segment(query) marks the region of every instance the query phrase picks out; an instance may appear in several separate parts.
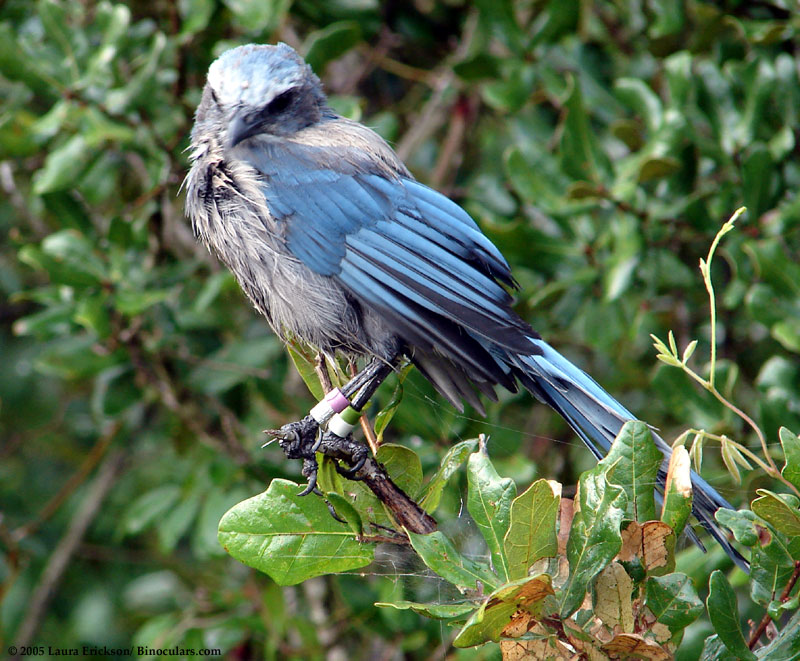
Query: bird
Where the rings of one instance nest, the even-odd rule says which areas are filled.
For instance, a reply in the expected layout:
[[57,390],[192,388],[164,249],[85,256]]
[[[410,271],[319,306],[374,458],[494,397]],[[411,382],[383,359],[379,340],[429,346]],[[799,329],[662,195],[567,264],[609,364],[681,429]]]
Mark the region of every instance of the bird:
[[[389,145],[368,127],[338,115],[329,105],[319,77],[289,44],[244,45],[226,51],[210,65],[191,134],[185,209],[196,236],[229,268],[252,303],[285,342],[297,337],[325,354],[369,359],[368,365],[350,383],[319,404],[296,430],[313,435],[323,425],[334,438],[346,438],[357,416],[346,417],[347,407],[358,414],[379,384],[403,360],[410,361],[452,405],[462,410],[465,402],[482,412],[481,394],[495,400],[498,386],[516,393],[520,385],[561,415],[599,461],[604,457],[624,423],[637,418],[585,372],[555,350],[513,310],[513,292],[517,285],[505,258],[468,213],[449,198],[417,181]],[[716,510],[733,507],[693,470],[693,515],[740,567],[746,563],[714,519]],[[654,440],[667,458],[671,447],[654,432]],[[313,463],[313,452],[307,452],[299,455]],[[663,487],[664,467],[658,475]]]

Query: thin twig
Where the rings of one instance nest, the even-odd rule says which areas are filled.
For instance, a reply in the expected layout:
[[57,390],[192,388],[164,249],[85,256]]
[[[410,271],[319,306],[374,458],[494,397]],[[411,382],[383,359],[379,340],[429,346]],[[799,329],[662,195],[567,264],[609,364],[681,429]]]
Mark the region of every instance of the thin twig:
[[408,538],[400,535],[396,536],[380,535],[363,535],[358,538],[359,543],[388,543],[398,545],[410,546],[410,542]]
[[20,541],[34,532],[57,511],[68,498],[82,483],[104,456],[109,446],[123,424],[118,421],[111,425],[104,435],[99,439],[86,456],[78,469],[62,486],[58,491],[41,509],[34,519],[15,529],[11,534],[12,538],[16,541]]
[[370,422],[367,417],[362,415],[360,419],[361,427],[366,439],[367,443],[371,451],[375,456],[380,446],[380,444]]
[[460,151],[466,132],[468,118],[471,113],[472,102],[466,97],[461,97],[455,104],[454,112],[442,147],[432,173],[429,179],[430,186],[437,189],[441,188],[451,171],[457,168],[458,164],[454,164],[456,157]]
[[[758,642],[761,637],[766,630],[771,620],[769,614],[765,614],[758,626],[753,633],[748,643],[748,647],[752,650]],[[781,603],[787,601],[791,592],[800,576],[800,561],[796,561],[792,575],[782,593],[780,599]]]
[[[98,473],[80,507],[73,517],[65,533],[53,551],[29,602],[28,608],[16,635],[17,648],[23,648],[29,645],[37,632],[48,605],[57,588],[74,553],[101,507],[103,502],[113,486],[123,463],[124,454],[121,450],[117,450],[107,456],[99,468]],[[22,657],[18,654],[11,658],[18,659]]]
[[327,360],[325,356],[322,352],[318,352],[315,361],[314,368],[323,390],[326,394],[332,390],[333,386],[327,366]]

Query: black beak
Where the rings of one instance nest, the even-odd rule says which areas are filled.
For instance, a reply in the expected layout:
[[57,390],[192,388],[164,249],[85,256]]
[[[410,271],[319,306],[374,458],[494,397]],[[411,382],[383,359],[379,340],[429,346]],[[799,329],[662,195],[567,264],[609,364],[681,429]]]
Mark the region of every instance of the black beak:
[[257,117],[248,116],[240,114],[236,114],[229,124],[227,134],[227,145],[229,149],[233,148],[244,140],[260,133],[264,123]]

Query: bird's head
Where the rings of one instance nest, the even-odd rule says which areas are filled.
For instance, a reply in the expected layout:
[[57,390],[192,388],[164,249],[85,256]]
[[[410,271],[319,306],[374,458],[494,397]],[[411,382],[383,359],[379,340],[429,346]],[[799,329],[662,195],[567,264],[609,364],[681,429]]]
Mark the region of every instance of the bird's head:
[[277,45],[245,45],[227,51],[211,64],[196,119],[198,124],[208,121],[213,122],[223,134],[221,140],[224,147],[231,149],[246,139],[258,136],[269,138],[285,137],[319,121],[327,110],[326,100],[319,79],[299,55],[288,45],[281,43]]

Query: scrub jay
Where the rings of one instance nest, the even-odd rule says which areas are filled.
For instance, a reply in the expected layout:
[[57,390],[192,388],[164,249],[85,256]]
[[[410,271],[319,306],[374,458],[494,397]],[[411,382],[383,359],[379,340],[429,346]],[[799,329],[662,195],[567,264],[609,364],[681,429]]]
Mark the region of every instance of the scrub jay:
[[[371,129],[337,115],[327,104],[320,80],[292,47],[280,45],[246,45],[228,51],[211,64],[191,136],[191,169],[186,180],[186,210],[197,236],[229,267],[250,299],[282,339],[298,337],[324,353],[371,358],[367,367],[343,388],[333,391],[300,422],[284,426],[279,435],[287,454],[309,461],[309,490],[313,489],[314,453],[322,436],[345,442],[368,398],[403,357],[411,361],[445,398],[461,410],[465,401],[482,412],[478,392],[494,399],[496,385],[516,392],[519,383],[562,416],[598,459],[602,458],[625,422],[636,418],[585,373],[558,353],[512,310],[509,289],[516,287],[507,262],[467,213],[446,197],[416,181],[390,147]],[[745,563],[713,519],[715,510],[732,506],[694,472],[693,515],[739,564]],[[657,446],[668,456],[671,448],[656,435]],[[350,475],[357,472],[366,457],[366,448]]]

